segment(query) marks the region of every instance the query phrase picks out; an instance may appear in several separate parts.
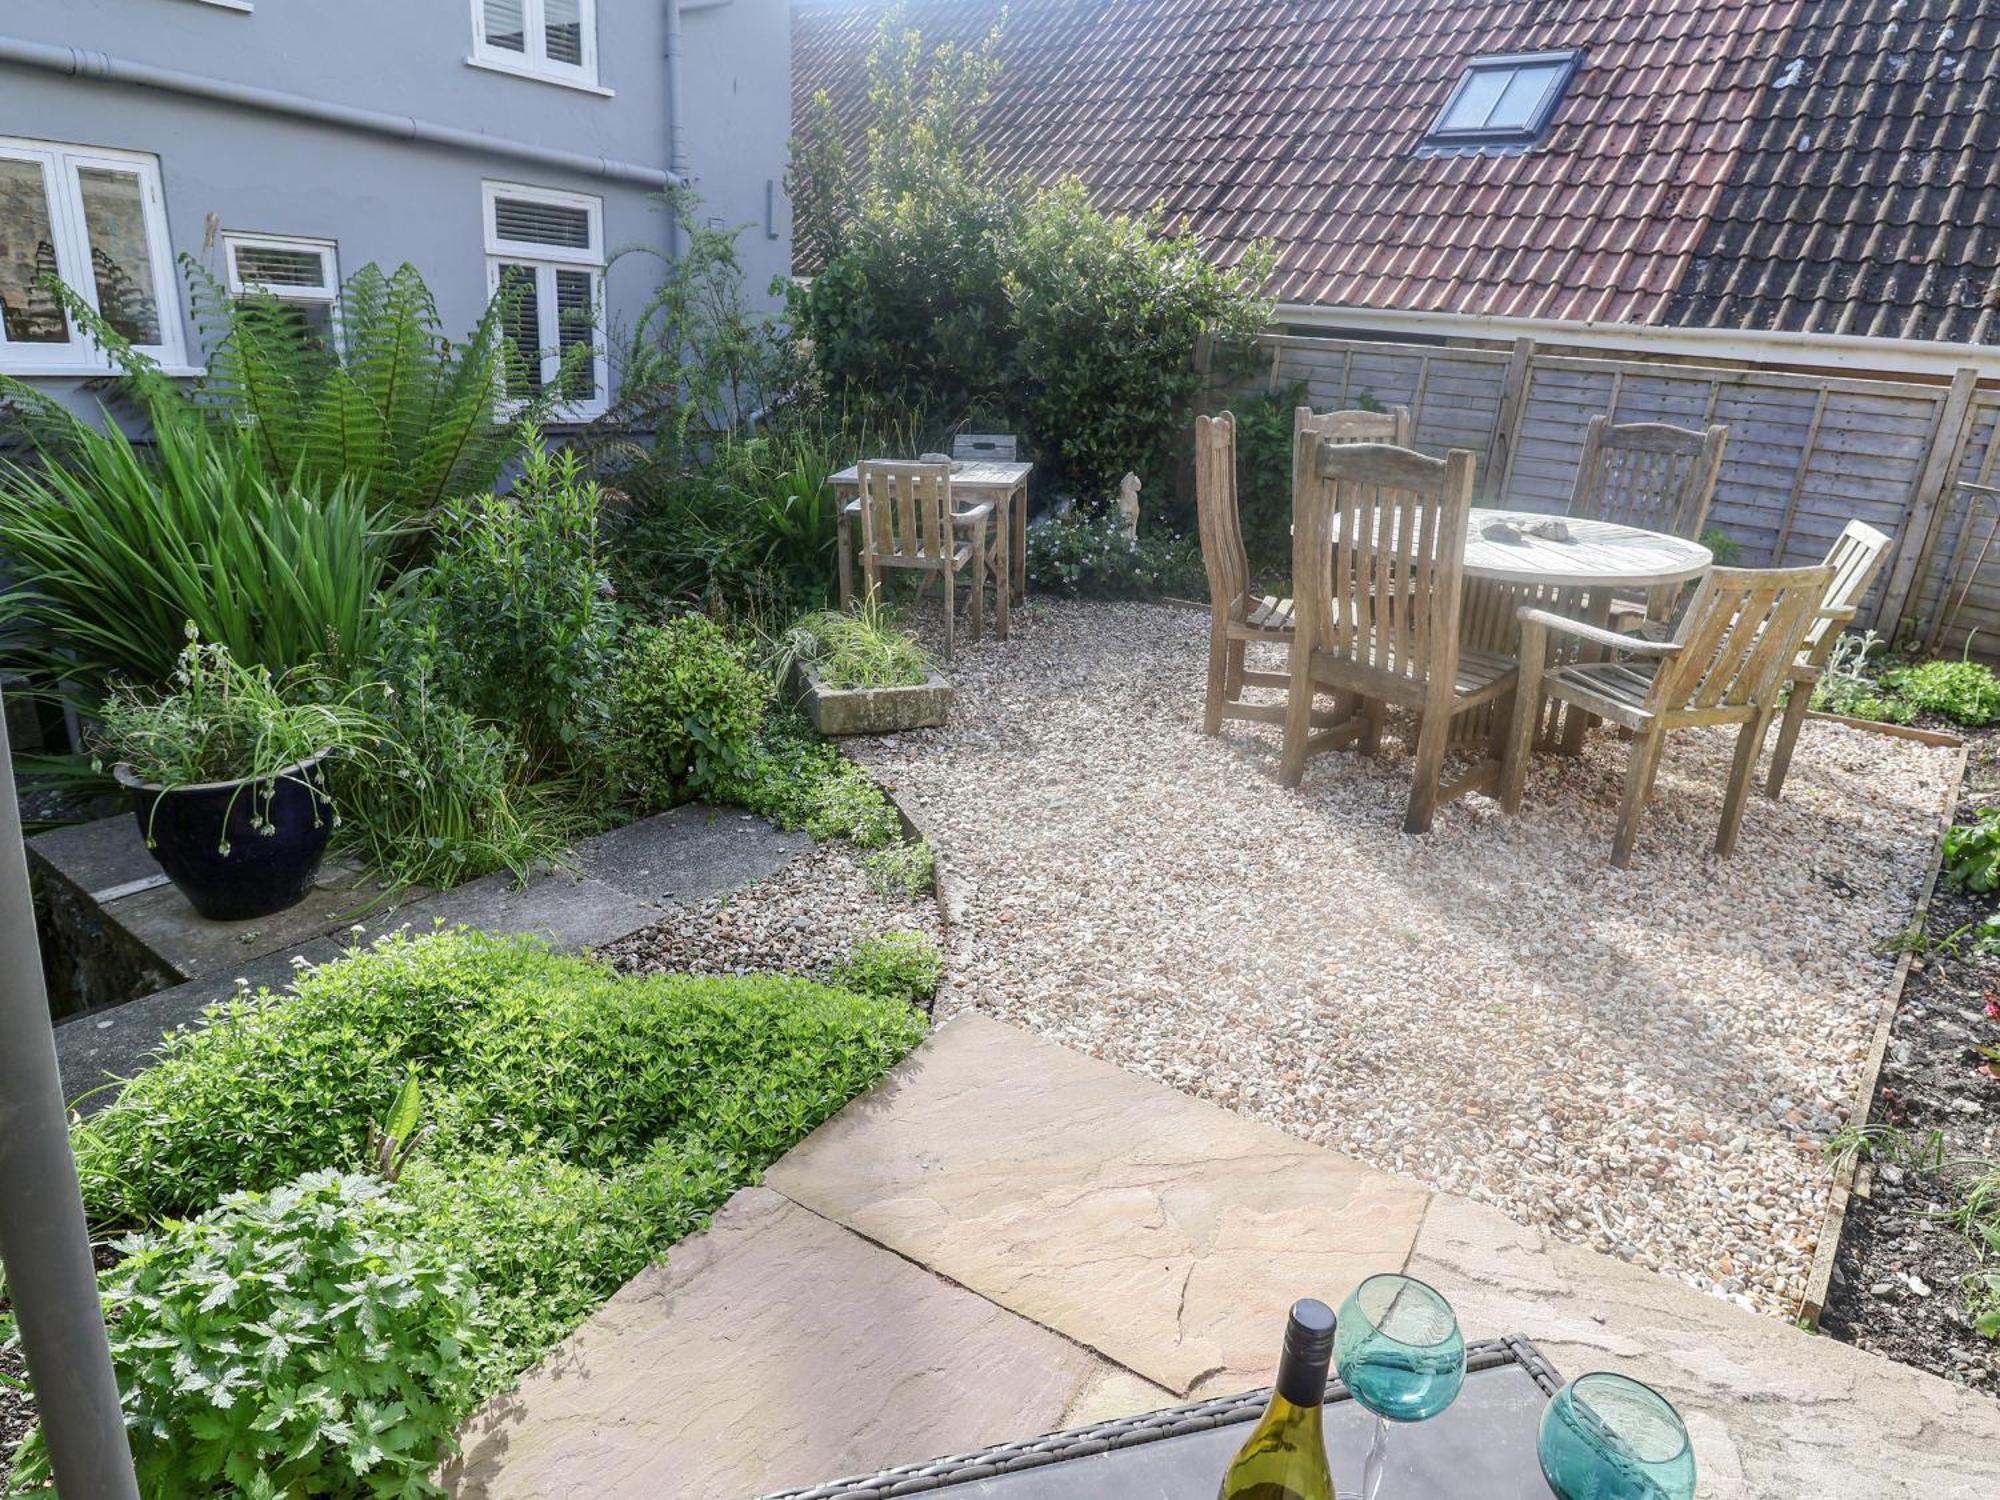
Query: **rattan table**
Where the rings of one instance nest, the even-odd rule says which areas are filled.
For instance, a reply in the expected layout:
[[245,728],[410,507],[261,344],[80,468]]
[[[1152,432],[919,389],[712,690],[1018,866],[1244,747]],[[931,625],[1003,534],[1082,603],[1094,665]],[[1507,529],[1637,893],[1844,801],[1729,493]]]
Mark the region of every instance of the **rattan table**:
[[[1262,1390],[1201,1402],[862,1477],[782,1492],[765,1500],[886,1500],[890,1497],[940,1492],[945,1500],[1214,1500],[1223,1470],[1269,1396]],[[1562,1383],[1558,1374],[1526,1340],[1510,1336],[1469,1346],[1467,1381],[1457,1403],[1434,1420],[1392,1430],[1381,1500],[1550,1500],[1535,1453],[1541,1409]],[[1357,1489],[1374,1419],[1335,1383],[1329,1390],[1323,1419],[1336,1482],[1342,1490]]]

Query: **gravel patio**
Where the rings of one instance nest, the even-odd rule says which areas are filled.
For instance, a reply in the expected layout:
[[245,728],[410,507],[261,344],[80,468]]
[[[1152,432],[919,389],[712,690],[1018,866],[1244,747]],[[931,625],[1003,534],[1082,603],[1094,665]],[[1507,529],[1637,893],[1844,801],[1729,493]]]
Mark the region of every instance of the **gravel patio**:
[[1009,641],[962,649],[954,670],[961,702],[949,728],[861,744],[858,753],[920,808],[938,850],[951,967],[937,1017],[973,1006],[1382,1167],[1500,1207],[1515,1218],[1777,1315],[1791,1315],[1808,1274],[1831,1173],[1820,1147],[1845,1116],[1895,963],[1886,945],[1910,920],[1951,778],[1954,752],[1818,723],[1807,726],[1782,805],[1755,800],[1734,859],[1711,855],[1732,735],[1690,731],[1672,740],[1631,870],[1607,862],[1626,747],[1599,730],[1579,762],[1538,757],[1519,821],[1477,795],[1446,806],[1428,838],[1400,833],[1410,766],[1393,726],[1380,761],[1341,752],[1315,757],[1297,793],[1276,786],[1276,730],[1232,723],[1217,740],[1199,733],[1207,614],[1167,605],[1034,604]]

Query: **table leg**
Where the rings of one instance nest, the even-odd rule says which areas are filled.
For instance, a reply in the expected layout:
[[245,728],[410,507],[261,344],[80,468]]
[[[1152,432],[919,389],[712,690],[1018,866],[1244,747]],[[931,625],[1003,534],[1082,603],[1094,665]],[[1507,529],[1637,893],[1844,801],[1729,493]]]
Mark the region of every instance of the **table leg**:
[[[1561,732],[1560,753],[1573,758],[1581,755],[1585,733],[1597,721],[1595,717],[1572,705],[1566,705]],[[1587,623],[1600,628],[1608,628],[1613,592],[1610,588],[1592,588],[1578,600],[1578,617]],[[1575,659],[1580,662],[1595,662],[1605,659],[1605,649],[1589,643],[1580,643]]]
[[1014,508],[1015,495],[1010,493],[1000,497],[992,544],[994,551],[988,562],[988,571],[993,578],[996,598],[995,633],[998,639],[1005,640],[1009,638],[1011,611],[1010,535],[1011,528],[1009,511]]
[[852,528],[845,497],[837,497],[837,557],[838,603],[842,610],[849,609],[852,601]]
[[1010,493],[1010,507],[1013,513],[1013,549],[1014,591],[1016,599],[1024,602],[1027,595],[1026,584],[1028,492],[1024,481]]

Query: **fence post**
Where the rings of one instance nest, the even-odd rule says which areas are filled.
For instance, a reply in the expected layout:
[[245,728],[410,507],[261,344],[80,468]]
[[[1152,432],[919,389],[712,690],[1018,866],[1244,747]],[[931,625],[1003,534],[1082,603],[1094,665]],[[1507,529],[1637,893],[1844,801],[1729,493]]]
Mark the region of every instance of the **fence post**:
[[41,967],[4,710],[0,707],[0,860],[0,1249],[58,1494],[94,1500],[137,1500],[136,1481],[108,1344],[65,1111]]
[[1980,372],[1971,367],[1961,367],[1955,373],[1932,430],[1929,447],[1913,488],[1902,536],[1877,615],[1893,641],[1902,636],[1906,619],[1920,594],[1922,579],[1931,561],[1944,516],[1943,497],[1954,489],[1952,482],[1970,436],[1970,411]]
[[1525,412],[1525,394],[1534,351],[1534,341],[1528,337],[1515,340],[1505,374],[1486,465],[1483,497],[1490,502],[1500,502],[1505,494],[1521,423]]

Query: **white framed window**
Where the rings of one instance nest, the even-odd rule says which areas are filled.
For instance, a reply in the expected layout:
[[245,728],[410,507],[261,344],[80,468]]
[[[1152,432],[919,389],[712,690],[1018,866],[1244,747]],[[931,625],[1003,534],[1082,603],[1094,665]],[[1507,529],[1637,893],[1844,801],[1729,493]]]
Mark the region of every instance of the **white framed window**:
[[1581,52],[1573,51],[1502,55],[1472,58],[1423,141],[1433,147],[1527,146],[1533,143],[1544,133],[1581,59]]
[[[605,257],[601,197],[489,181],[483,184],[483,217],[490,293],[509,296],[506,330],[509,352],[506,371],[507,397],[521,401],[538,395],[562,380],[560,414],[575,419],[602,414],[608,400],[608,366],[600,332]],[[590,349],[588,356],[568,355],[579,346]],[[565,356],[576,361],[565,374]]]
[[334,330],[334,311],[340,288],[336,245],[330,240],[224,231],[222,236],[226,285],[232,297],[256,293],[274,297],[296,316],[301,325],[323,340],[330,340]]
[[67,315],[59,300],[41,284],[45,275],[56,275],[138,350],[171,369],[185,366],[183,334],[157,156],[0,137],[0,372],[49,375],[110,370],[110,360]]
[[596,0],[472,0],[473,62],[541,78],[593,88],[597,86]]

